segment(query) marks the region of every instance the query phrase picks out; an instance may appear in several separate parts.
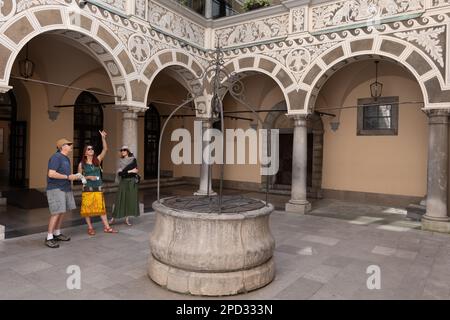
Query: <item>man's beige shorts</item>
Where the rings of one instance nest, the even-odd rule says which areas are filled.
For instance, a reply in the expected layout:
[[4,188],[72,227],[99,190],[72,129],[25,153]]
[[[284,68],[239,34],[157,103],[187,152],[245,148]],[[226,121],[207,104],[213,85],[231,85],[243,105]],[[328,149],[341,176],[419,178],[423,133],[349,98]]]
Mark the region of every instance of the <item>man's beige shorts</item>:
[[53,189],[51,190],[47,190],[47,196],[49,207],[50,214],[54,215],[63,213],[68,212],[76,208],[74,197],[72,191],[66,192],[59,189]]

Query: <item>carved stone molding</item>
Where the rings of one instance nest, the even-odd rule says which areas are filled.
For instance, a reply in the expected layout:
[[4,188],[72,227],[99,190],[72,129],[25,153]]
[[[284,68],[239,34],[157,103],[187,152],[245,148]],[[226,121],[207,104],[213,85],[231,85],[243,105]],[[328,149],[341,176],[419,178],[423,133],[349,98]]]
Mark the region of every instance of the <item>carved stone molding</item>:
[[151,24],[160,29],[199,46],[204,47],[205,43],[205,29],[199,25],[176,13],[172,12],[168,9],[152,1],[149,1],[148,20]]
[[215,31],[215,44],[221,47],[227,47],[269,40],[279,37],[287,36],[289,29],[289,14],[283,14],[285,15],[274,16],[249,22],[236,25],[229,27],[217,29]]
[[403,32],[394,33],[395,36],[401,39],[417,44],[421,48],[435,61],[442,67],[444,67],[444,46],[445,38],[441,37],[441,35],[445,35],[446,27],[444,26],[437,27]]
[[360,23],[375,24],[379,21],[386,18],[391,18],[400,15],[423,12],[425,9],[425,0],[414,0],[410,1],[404,0],[346,0],[344,1],[338,1],[314,6],[311,11],[312,31],[321,31],[348,25]]

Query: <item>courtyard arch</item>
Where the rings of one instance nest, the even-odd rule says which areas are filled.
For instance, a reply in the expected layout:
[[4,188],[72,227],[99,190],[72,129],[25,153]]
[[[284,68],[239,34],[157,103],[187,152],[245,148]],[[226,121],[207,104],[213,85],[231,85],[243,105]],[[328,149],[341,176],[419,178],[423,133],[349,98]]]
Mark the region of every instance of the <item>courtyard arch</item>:
[[131,102],[130,86],[124,78],[136,72],[126,49],[118,38],[105,26],[97,19],[92,18],[78,11],[65,10],[61,8],[46,8],[38,7],[30,9],[25,13],[21,13],[0,27],[0,32],[5,35],[0,41],[0,81],[7,88],[13,65],[20,52],[30,40],[42,34],[56,34],[77,42],[91,55],[95,57],[102,65],[110,78],[117,103]]
[[[450,101],[450,95],[447,99],[446,91],[441,90],[443,81],[440,71],[431,58],[415,46],[405,41],[387,36],[380,36],[361,39],[354,39],[342,42],[324,52],[311,64],[306,68],[299,85],[299,94],[302,107],[298,112],[303,113],[311,112],[314,108],[318,93],[326,81],[335,73],[343,67],[353,62],[370,59],[375,60],[379,60],[383,59],[400,65],[406,69],[413,75],[420,87],[424,102],[426,107],[436,103]],[[440,92],[436,97],[436,91]]]

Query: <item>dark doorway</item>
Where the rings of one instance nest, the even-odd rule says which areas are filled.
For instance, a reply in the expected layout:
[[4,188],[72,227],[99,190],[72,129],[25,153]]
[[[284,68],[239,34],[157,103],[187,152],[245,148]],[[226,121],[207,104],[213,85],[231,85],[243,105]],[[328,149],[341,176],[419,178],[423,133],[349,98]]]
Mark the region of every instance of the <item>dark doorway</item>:
[[144,149],[145,155],[144,157],[145,165],[144,175],[145,179],[153,179],[157,177],[158,161],[158,154],[160,131],[160,116],[157,110],[154,105],[149,105],[149,109],[145,112],[145,145]]
[[292,162],[293,140],[293,135],[289,133],[290,134],[279,134],[279,170],[276,176],[275,184],[280,185],[291,185],[292,181]]
[[82,92],[76,100],[74,110],[74,127],[73,150],[73,168],[74,172],[78,171],[78,165],[81,160],[83,150],[85,145],[91,145],[94,147],[96,154],[100,154],[102,147],[101,136],[98,130],[103,130],[103,114],[102,105],[100,105],[98,99],[92,94],[88,92]]
[[11,123],[10,142],[10,185],[18,187],[25,187],[26,175],[26,145],[27,123],[24,121],[14,121]]
[[[279,133],[279,170],[276,176],[275,183],[277,185],[292,185],[292,164],[293,142],[293,134],[289,133]],[[308,132],[307,139],[307,187],[312,187],[312,174],[313,134]]]
[[19,187],[26,187],[26,139],[27,123],[24,121],[17,121],[17,106],[15,97],[11,89],[9,92],[0,94],[0,111],[1,133],[1,151],[0,153],[2,165],[1,169],[2,173],[2,177],[9,177],[8,179],[4,179],[4,182],[10,186]]

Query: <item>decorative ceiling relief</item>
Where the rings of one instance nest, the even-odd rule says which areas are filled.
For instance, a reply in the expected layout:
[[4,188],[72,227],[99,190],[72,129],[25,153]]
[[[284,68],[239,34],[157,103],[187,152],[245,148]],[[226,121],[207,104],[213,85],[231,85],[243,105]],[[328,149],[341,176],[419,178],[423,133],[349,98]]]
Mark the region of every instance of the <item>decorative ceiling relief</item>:
[[424,4],[425,0],[413,0],[409,1],[405,0],[348,0],[320,5],[313,7],[311,11],[312,31],[320,31],[353,24],[367,22],[368,26],[379,20],[390,17],[389,18],[401,15],[423,12],[425,8]]
[[419,46],[435,61],[443,68],[444,66],[443,46],[444,40],[443,36],[445,35],[446,27],[442,25],[441,27],[437,27],[425,29],[394,33],[396,37],[403,39],[409,42],[413,42]]
[[204,47],[205,29],[176,13],[170,11],[152,1],[149,1],[148,21],[155,27],[172,34],[187,41],[199,46]]
[[215,32],[216,43],[221,47],[227,47],[261,41],[270,40],[273,38],[287,36],[289,28],[289,15],[287,14],[278,16],[262,19],[225,28],[217,29]]

